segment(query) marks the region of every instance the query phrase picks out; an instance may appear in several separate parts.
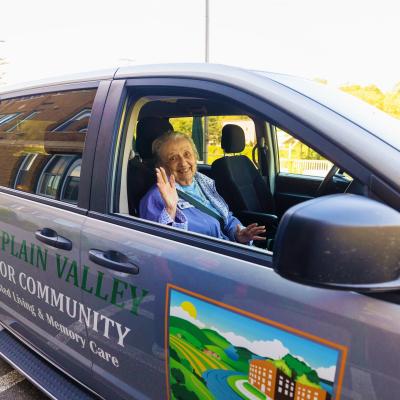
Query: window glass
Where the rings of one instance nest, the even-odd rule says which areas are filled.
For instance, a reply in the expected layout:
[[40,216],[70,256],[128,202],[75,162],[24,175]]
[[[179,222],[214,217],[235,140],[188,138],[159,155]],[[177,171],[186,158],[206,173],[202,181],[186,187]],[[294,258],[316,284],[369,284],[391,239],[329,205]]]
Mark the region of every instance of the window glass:
[[49,93],[4,100],[0,101],[0,186],[11,187],[19,190],[57,199],[61,199],[63,194],[65,201],[76,202],[77,198],[80,169],[70,170],[76,160],[81,159],[96,89]]
[[12,113],[10,114],[4,114],[0,115],[0,125],[2,125],[7,123],[11,121],[18,116],[19,113]]
[[280,172],[322,177],[326,176],[333,164],[318,153],[286,132],[276,127],[279,153]]
[[14,187],[17,189],[26,191],[29,186],[29,174],[30,170],[36,159],[38,155],[38,153],[29,153],[22,157],[22,160],[21,165],[18,171]]
[[206,137],[205,134],[205,117],[195,116],[197,117],[188,117],[174,118],[170,118],[169,121],[173,127],[174,131],[184,133],[189,136],[191,136],[196,146],[200,161],[207,162],[207,154],[205,150]]
[[81,167],[81,160],[79,159],[73,163],[68,172],[65,180],[63,186],[61,196],[61,200],[73,203],[77,203],[78,199],[78,194],[80,177]]
[[245,148],[241,154],[246,156],[252,160],[252,150],[256,142],[255,126],[253,120],[244,115],[231,115],[227,116],[219,116],[199,117],[192,117],[172,118],[168,119],[174,128],[174,131],[178,131],[190,135],[193,139],[199,152],[200,160],[210,165],[213,161],[224,156],[224,153],[221,147],[221,140],[222,130],[225,125],[230,124],[238,125],[243,129],[245,137]]
[[47,197],[56,198],[59,190],[61,186],[63,178],[66,177],[66,172],[75,157],[74,155],[54,155],[49,162],[45,167],[40,177],[37,190],[37,194],[39,194]]

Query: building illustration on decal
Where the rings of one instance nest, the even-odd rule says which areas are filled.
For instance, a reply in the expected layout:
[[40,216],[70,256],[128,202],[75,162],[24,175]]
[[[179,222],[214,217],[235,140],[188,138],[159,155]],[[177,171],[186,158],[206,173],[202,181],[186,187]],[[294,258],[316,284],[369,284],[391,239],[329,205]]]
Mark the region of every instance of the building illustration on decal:
[[335,348],[301,336],[268,323],[259,321],[241,313],[232,311],[210,300],[210,302],[171,288],[168,322],[169,328],[169,356],[168,361],[169,373],[170,399],[175,400],[213,400],[243,399],[290,400],[335,400],[333,387],[340,358],[340,348]]
[[[331,395],[318,384],[312,382],[303,375],[299,376],[302,377],[297,381],[290,377],[276,365],[276,361],[268,360],[250,360],[249,383],[263,393],[269,398],[280,400],[288,400],[292,399],[297,400],[331,400]],[[301,379],[307,379],[308,383],[301,383]],[[290,359],[290,355],[283,357]],[[295,373],[292,369],[289,374]]]

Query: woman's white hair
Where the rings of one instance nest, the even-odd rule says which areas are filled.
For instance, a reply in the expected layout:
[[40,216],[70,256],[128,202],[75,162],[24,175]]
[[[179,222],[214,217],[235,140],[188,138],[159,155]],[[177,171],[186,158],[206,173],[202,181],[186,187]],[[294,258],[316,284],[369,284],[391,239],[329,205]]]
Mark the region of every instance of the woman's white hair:
[[199,158],[198,152],[192,138],[184,133],[178,132],[170,132],[172,131],[165,133],[161,136],[154,140],[152,144],[152,152],[155,159],[157,165],[159,166],[163,164],[162,155],[162,149],[165,145],[171,141],[176,141],[184,139],[190,144],[197,161]]

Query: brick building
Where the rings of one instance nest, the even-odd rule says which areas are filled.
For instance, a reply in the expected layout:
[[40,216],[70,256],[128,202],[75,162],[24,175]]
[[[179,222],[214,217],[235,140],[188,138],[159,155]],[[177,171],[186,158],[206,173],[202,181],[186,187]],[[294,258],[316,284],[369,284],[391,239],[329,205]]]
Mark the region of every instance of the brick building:
[[249,383],[273,400],[331,400],[330,394],[322,388],[316,388],[302,384],[293,380],[276,367],[270,360],[251,360],[249,368]]

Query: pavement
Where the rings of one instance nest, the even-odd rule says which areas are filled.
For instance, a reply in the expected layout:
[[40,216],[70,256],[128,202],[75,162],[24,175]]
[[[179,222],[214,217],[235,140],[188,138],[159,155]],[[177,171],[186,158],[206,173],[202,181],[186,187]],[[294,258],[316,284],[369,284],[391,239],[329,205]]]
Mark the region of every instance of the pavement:
[[0,358],[0,400],[20,400],[47,399],[46,395],[40,391],[28,381],[25,377],[20,374],[4,361]]

